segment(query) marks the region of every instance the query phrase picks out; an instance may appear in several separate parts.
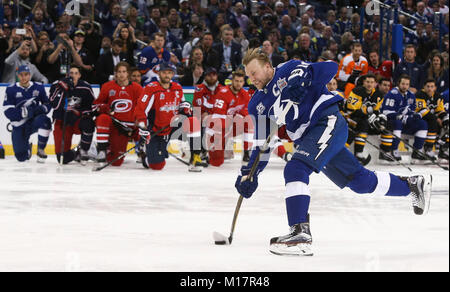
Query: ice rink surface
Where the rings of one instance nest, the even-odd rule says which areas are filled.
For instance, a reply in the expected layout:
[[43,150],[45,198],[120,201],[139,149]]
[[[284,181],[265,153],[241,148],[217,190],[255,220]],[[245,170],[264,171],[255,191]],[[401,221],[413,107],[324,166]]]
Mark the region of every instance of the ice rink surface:
[[[274,157],[268,167],[261,175],[259,188],[252,198],[242,203],[232,246],[215,246],[212,237],[213,230],[228,236],[238,194],[233,187],[240,164],[240,155],[220,168],[209,167],[202,173],[188,173],[187,167],[172,158],[162,172],[144,170],[141,165],[135,163],[136,156],[130,154],[122,168],[109,168],[97,173],[91,172],[94,162],[85,167],[76,164],[60,167],[51,155],[45,165],[37,164],[34,156],[31,162],[20,164],[12,157],[0,161],[0,271],[231,271],[235,272],[246,271],[260,272],[281,271],[297,272],[306,271],[449,271],[449,173],[434,167],[414,166],[415,172],[434,173],[434,184],[430,212],[426,217],[413,215],[410,198],[388,198],[354,194],[349,190],[340,190],[322,174],[312,176],[310,185],[312,192],[311,223],[314,257],[281,257],[270,254],[268,248],[270,237],[288,234],[287,218],[285,213],[283,173],[284,161]],[[412,174],[406,169],[396,166],[371,166],[371,170],[386,170],[404,175]]]

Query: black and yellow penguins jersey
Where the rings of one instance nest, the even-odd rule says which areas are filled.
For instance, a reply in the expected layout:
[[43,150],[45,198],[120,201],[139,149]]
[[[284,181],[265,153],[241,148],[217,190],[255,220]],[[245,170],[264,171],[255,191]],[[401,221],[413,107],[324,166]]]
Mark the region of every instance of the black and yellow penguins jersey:
[[422,117],[425,117],[428,113],[434,114],[438,117],[443,113],[447,112],[445,111],[443,99],[440,94],[436,92],[433,96],[429,96],[426,92],[422,91],[419,91],[416,95],[416,112],[420,113]]
[[345,103],[345,110],[350,113],[354,113],[358,112],[366,116],[379,111],[383,101],[383,97],[381,93],[377,89],[373,89],[371,93],[368,93],[364,87],[360,86],[353,89]]

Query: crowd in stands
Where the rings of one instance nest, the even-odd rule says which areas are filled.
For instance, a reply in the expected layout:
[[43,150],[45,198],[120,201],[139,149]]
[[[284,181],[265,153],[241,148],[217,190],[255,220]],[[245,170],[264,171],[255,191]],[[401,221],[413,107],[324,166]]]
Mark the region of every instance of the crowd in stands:
[[121,62],[127,62],[132,68],[130,73],[133,79],[144,85],[156,78],[155,68],[162,62],[169,62],[177,68],[173,78],[183,86],[195,86],[204,82],[205,72],[215,69],[220,84],[229,84],[233,72],[239,69],[245,52],[250,48],[260,47],[270,58],[274,66],[292,59],[297,59],[309,62],[334,61],[340,64],[336,80],[337,91],[341,91],[345,98],[349,97],[363,75],[373,74],[383,96],[396,86],[403,76],[407,75],[410,80],[410,91],[415,94],[419,93],[431,79],[435,82],[437,93],[442,93],[449,89],[449,40],[448,36],[449,14],[448,0],[427,0],[383,1],[387,4],[396,5],[405,13],[399,15],[399,23],[404,25],[403,56],[390,50],[391,35],[387,35],[385,31],[392,31],[393,19],[387,22],[378,15],[366,13],[361,21],[361,7],[365,7],[372,1],[330,0],[263,0],[259,1],[211,0],[183,0],[177,1],[155,0],[97,0],[94,7],[91,3],[80,3],[79,15],[70,15],[66,9],[69,0],[24,0],[17,6],[18,1],[3,1],[3,14],[0,29],[0,80],[4,83],[13,83],[17,81],[16,69],[25,64],[30,68],[32,80],[47,83],[52,83],[68,75],[70,64],[76,64],[81,70],[82,79],[89,83],[102,85],[114,78],[114,67]]

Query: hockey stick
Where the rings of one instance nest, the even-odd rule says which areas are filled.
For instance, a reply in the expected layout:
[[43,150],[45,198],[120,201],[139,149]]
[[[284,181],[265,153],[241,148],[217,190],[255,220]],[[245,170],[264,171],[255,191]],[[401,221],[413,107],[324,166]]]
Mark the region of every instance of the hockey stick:
[[174,158],[185,165],[189,166],[189,162],[186,161],[176,155],[175,154],[169,153],[169,157],[170,156]]
[[64,156],[65,150],[64,152],[65,142],[66,123],[67,115],[68,100],[66,96],[65,101],[64,109],[63,122],[62,133],[61,148],[61,152],[59,160],[59,164],[62,165],[63,165],[64,161]]
[[[213,232],[213,238],[216,245],[229,245],[232,243],[234,231],[237,219],[243,199],[243,197],[239,196],[235,210],[231,227],[230,235],[227,237],[217,232]],[[253,176],[257,169],[261,157],[261,153],[264,152],[269,148],[269,144],[273,137],[278,131],[278,126],[271,131],[271,132],[267,138],[251,167],[250,172],[248,176],[252,182]],[[289,109],[292,105],[292,102],[288,105]]]
[[[136,149],[144,142],[142,138],[136,145],[125,152],[121,155],[109,162],[103,166],[98,167],[94,167],[92,171],[100,171],[116,162],[117,161],[125,157],[127,154]],[[150,138],[151,139],[166,129],[170,127],[170,125],[168,125],[160,129],[151,135]]]
[[[416,150],[417,152],[428,160],[433,164],[447,171],[449,171],[449,168],[440,164],[433,160],[434,159],[427,154],[421,151]],[[391,135],[398,139],[406,145],[414,150],[415,149],[414,146],[404,139],[395,135],[392,131],[386,130],[384,131],[388,132]]]
[[[367,139],[366,138],[366,143],[370,145],[376,149],[381,152],[389,158],[395,162],[399,165],[404,167],[408,169],[409,171],[413,172],[413,170],[411,168],[397,160],[389,153],[385,151],[379,147],[372,143]],[[357,134],[357,132],[351,128],[349,127],[348,129],[355,134]]]

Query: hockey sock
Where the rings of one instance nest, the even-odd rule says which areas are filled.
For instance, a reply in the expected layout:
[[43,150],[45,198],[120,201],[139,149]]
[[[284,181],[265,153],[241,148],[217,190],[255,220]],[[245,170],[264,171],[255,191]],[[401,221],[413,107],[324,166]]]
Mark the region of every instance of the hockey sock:
[[410,192],[410,189],[407,181],[402,179],[395,175],[389,173],[390,177],[390,186],[386,196],[408,196]]
[[48,145],[47,144],[50,134],[50,130],[43,129],[39,129],[38,132],[38,148],[41,149],[46,149],[44,148]]
[[302,182],[291,182],[286,185],[286,207],[289,227],[296,224],[301,223],[307,222],[307,216],[309,208],[310,202],[309,188],[308,185]]
[[414,142],[413,147],[416,149],[422,149],[425,143],[425,142],[427,135],[427,131],[420,131],[416,133]]
[[391,135],[381,135],[381,143],[380,147],[383,151],[388,152],[390,152],[392,147],[393,142],[393,138],[395,138]]
[[400,143],[400,139],[396,137],[401,137],[402,132],[400,131],[402,130],[394,130],[393,132],[394,136],[392,144],[392,150],[397,150]]
[[359,133],[355,139],[355,143],[354,150],[355,148],[355,153],[362,153],[366,144],[366,140],[368,136],[368,135],[364,133]]

